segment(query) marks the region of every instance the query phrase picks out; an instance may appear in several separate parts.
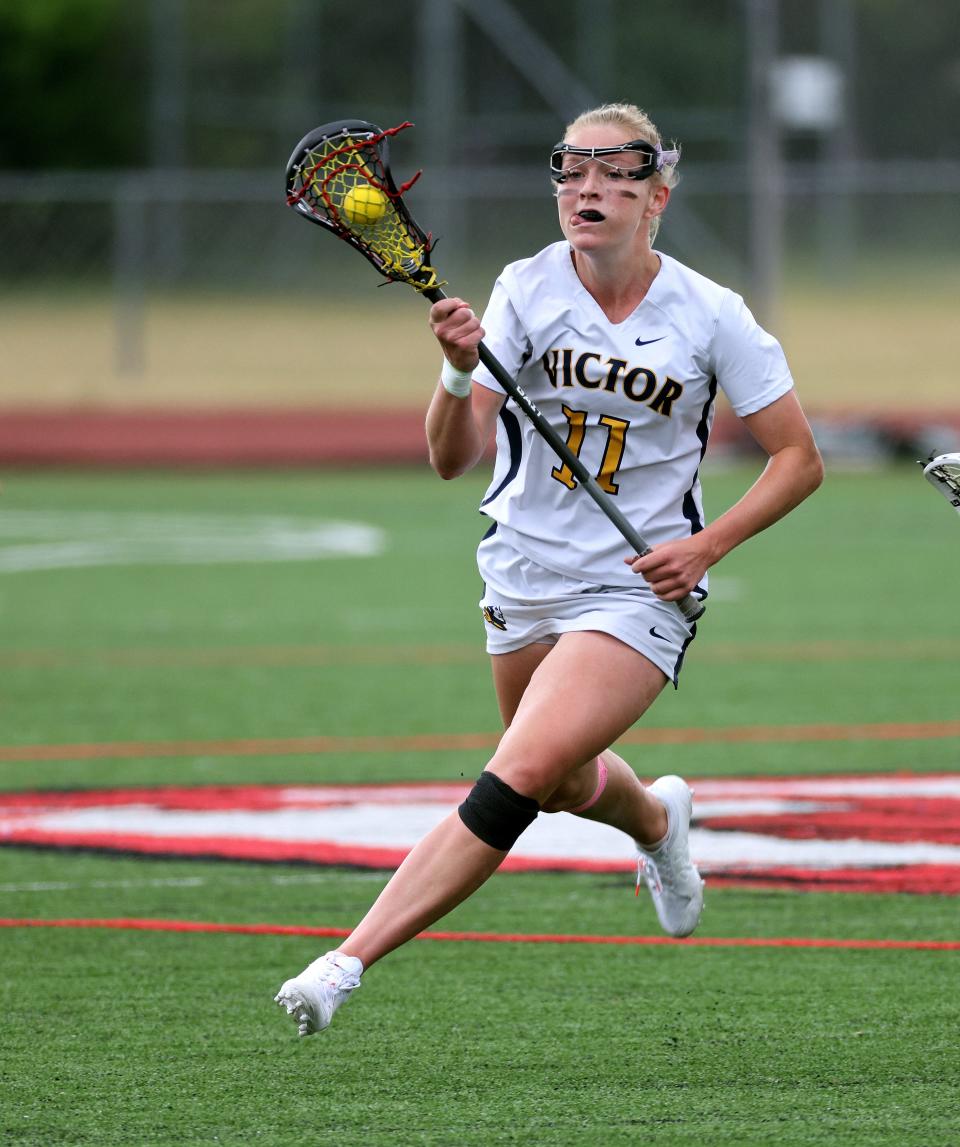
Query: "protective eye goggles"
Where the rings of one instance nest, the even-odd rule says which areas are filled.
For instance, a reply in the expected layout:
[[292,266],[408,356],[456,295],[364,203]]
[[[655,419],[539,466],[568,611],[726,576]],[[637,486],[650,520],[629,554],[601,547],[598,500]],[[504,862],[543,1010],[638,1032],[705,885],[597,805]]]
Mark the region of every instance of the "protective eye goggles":
[[[653,144],[646,140],[638,139],[615,146],[592,148],[577,147],[563,142],[556,144],[550,156],[550,174],[553,181],[561,184],[573,172],[583,167],[587,160],[594,160],[623,176],[637,180],[645,180],[665,167],[675,165],[680,160],[680,148],[664,150],[659,144]],[[634,166],[624,167],[603,158],[624,153],[636,153],[644,157],[643,162]],[[568,155],[584,156],[582,161],[564,166],[564,158]]]

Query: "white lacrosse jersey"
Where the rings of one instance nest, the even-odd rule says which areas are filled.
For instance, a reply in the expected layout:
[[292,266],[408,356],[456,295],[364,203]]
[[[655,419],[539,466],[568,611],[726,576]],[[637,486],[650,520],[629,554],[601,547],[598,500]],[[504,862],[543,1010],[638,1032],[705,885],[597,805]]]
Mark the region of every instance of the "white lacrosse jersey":
[[[741,297],[660,253],[661,268],[643,301],[627,319],[614,325],[577,277],[567,242],[560,240],[531,258],[509,264],[498,278],[482,320],[487,346],[649,544],[687,537],[704,527],[699,471],[714,416],[718,386],[741,417],[761,410],[790,390],[794,384],[780,344],[757,324]],[[631,553],[629,545],[510,398],[498,416],[496,468],[480,509],[497,523],[497,535],[519,553],[556,572],[601,585],[635,586],[638,578],[622,560]],[[502,389],[482,363],[472,376],[477,383],[502,393]]]

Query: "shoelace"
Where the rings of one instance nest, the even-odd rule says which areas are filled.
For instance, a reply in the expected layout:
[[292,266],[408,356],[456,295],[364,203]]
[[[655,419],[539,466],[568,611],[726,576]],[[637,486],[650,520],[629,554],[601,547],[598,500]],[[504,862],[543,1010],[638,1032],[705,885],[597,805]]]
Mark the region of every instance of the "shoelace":
[[341,966],[336,959],[327,954],[323,959],[325,966],[320,973],[320,978],[329,986],[339,990],[351,991],[358,985],[359,981],[351,971]]
[[664,877],[669,885],[682,876],[685,866],[681,858],[672,854],[668,848],[664,847],[658,855],[658,861],[654,861],[651,857],[645,855],[638,858],[638,871],[635,895],[639,895],[639,889],[641,878],[646,880],[652,891],[654,887],[657,893],[662,893]]
[[638,860],[638,865],[635,892],[635,896],[639,896],[641,880],[645,881],[650,888],[658,893],[662,892],[662,885],[657,865],[652,859],[646,856],[640,856]]
[[324,974],[324,981],[331,987],[338,991],[349,993],[353,991],[359,984],[359,980],[355,979],[350,973],[334,964]]

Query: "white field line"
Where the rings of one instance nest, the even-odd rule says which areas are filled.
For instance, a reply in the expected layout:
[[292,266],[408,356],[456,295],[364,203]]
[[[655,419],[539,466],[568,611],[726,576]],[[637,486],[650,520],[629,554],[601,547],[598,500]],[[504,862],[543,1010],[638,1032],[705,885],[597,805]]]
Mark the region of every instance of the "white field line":
[[386,543],[385,531],[363,522],[259,515],[230,515],[115,512],[84,512],[4,510],[0,512],[0,573],[113,565],[207,564],[311,560],[341,557],[373,557],[383,553]]
[[[42,881],[10,882],[0,884],[0,895],[15,894],[29,894],[81,890],[163,888],[198,888],[210,886],[234,886],[243,887],[263,885],[282,886],[313,885],[329,882],[330,874],[325,872],[251,876],[247,878],[241,877],[225,877],[213,878],[205,876],[140,879],[73,881]],[[345,880],[383,882],[386,876],[378,871],[338,871],[337,877],[338,882]]]
[[[98,834],[107,838],[118,832],[164,840],[224,837],[239,840],[309,844],[325,842],[339,846],[409,850],[448,814],[449,806],[442,802],[379,803],[372,800],[325,808],[181,810],[140,805],[91,807],[35,813],[0,821],[0,836],[14,836],[21,825],[42,833],[84,835],[95,845]],[[803,866],[823,869],[935,864],[960,866],[960,845],[921,841],[781,838],[760,832],[711,830],[694,826],[690,834],[691,854],[706,872],[727,867]],[[564,814],[539,817],[516,843],[512,855],[519,858],[620,861],[628,863],[634,854],[628,837],[609,826]],[[760,820],[776,812],[776,801],[740,802],[740,813]],[[698,815],[709,818],[713,811],[709,802],[700,801]],[[781,802],[781,812],[797,811],[790,801]],[[719,803],[720,815],[731,806]]]

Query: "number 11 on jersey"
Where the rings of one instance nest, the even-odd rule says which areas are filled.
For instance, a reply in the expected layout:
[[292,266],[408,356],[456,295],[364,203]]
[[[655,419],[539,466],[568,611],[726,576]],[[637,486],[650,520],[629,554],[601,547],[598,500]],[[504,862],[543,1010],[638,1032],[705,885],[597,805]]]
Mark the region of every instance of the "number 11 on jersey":
[[[620,489],[615,476],[621,464],[625,448],[626,433],[630,425],[629,421],[602,414],[598,419],[598,425],[605,427],[607,431],[607,438],[600,467],[596,477],[599,486],[609,495],[616,495]],[[567,446],[579,458],[586,430],[588,412],[567,407],[562,404],[562,411],[568,423]],[[551,469],[551,476],[571,490],[578,484],[569,466],[565,464]]]

